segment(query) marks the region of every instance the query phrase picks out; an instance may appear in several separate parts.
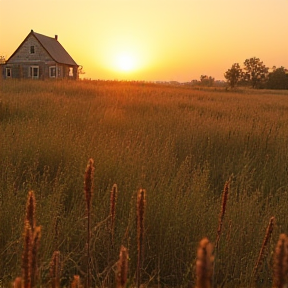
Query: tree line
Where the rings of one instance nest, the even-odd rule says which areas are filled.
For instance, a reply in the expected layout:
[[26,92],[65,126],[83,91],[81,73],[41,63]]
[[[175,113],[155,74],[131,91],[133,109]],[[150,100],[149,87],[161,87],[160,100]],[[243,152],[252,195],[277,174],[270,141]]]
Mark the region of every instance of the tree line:
[[236,86],[252,86],[252,88],[265,89],[288,89],[288,70],[282,66],[278,68],[274,66],[270,69],[264,65],[264,63],[258,58],[254,57],[245,60],[243,69],[240,67],[239,63],[234,63],[231,68],[226,71],[224,75],[230,87],[233,88]]

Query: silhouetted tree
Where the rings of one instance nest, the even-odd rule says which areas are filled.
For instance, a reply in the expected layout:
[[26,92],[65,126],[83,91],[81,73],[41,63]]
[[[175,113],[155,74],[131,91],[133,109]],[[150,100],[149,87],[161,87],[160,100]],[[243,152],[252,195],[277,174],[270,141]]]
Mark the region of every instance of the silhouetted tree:
[[245,65],[244,70],[246,71],[244,74],[244,79],[252,84],[252,88],[257,88],[261,82],[265,82],[266,79],[268,74],[268,69],[259,58],[253,57],[254,58],[247,59],[245,60],[244,65]]
[[6,58],[5,60],[5,56],[1,56],[0,54],[0,64],[5,64]]
[[288,89],[288,70],[281,66],[282,67],[273,69],[273,72],[269,73],[268,80],[266,84],[266,88],[271,89]]
[[200,78],[201,85],[211,87],[209,86],[213,86],[215,79],[213,77],[205,75],[201,75]]
[[231,68],[227,70],[224,74],[224,76],[227,80],[231,88],[234,88],[240,79],[242,78],[243,74],[242,69],[241,69],[239,64],[238,63],[234,63]]

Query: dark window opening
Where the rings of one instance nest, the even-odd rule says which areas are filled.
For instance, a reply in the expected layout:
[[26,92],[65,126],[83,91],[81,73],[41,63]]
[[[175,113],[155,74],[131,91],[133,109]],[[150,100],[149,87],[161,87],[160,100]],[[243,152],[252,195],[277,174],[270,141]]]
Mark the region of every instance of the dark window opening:
[[6,77],[11,77],[12,73],[11,72],[11,68],[6,68]]
[[50,71],[49,76],[52,78],[56,77],[56,67],[54,66],[50,67],[49,68],[49,73]]
[[35,49],[34,46],[30,46],[30,54],[34,54],[35,53]]
[[37,66],[31,66],[30,69],[30,76],[32,79],[39,78],[39,67]]

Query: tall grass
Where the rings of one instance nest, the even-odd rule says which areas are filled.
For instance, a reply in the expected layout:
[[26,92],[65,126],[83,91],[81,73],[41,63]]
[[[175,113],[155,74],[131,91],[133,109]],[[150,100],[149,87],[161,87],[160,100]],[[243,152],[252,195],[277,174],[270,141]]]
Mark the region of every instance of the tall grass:
[[[73,282],[77,286],[86,276],[87,260],[85,247],[87,240],[85,205],[82,194],[84,163],[91,157],[95,162],[94,180],[95,186],[91,206],[91,285],[97,286],[115,276],[115,262],[122,244],[129,250],[129,274],[131,278],[135,277],[137,264],[137,230],[136,213],[137,191],[144,187],[149,195],[149,203],[145,212],[145,235],[143,243],[145,254],[142,267],[141,282],[148,284],[156,283],[173,286],[181,285],[192,286],[197,282],[194,273],[196,254],[199,241],[204,237],[215,239],[223,184],[230,178],[229,199],[221,232],[221,240],[217,248],[217,263],[214,270],[219,285],[248,285],[263,241],[263,232],[271,216],[275,216],[277,222],[267,250],[271,252],[277,241],[277,235],[288,232],[288,221],[286,216],[288,196],[288,108],[287,93],[282,94],[214,91],[201,91],[184,88],[132,83],[83,82],[55,82],[3,81],[0,88],[0,220],[0,278],[3,283],[11,283],[21,272],[22,238],[25,206],[27,192],[33,190],[37,201],[36,223],[40,223],[43,228],[39,250],[41,258],[40,279],[46,284],[49,279],[49,268],[53,251],[60,251],[62,272],[61,285]],[[117,214],[114,220],[113,247],[106,243],[111,243],[110,214],[110,200],[111,186],[117,182]],[[270,286],[272,253],[268,253],[258,275],[260,283]],[[74,275],[80,275],[75,281]]]

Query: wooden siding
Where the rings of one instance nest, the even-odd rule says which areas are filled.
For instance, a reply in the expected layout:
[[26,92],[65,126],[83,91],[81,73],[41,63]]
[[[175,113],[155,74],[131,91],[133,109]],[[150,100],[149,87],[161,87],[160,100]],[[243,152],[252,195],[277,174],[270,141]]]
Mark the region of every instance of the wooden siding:
[[[40,44],[37,40],[33,35],[30,35],[26,40],[19,48],[16,54],[12,56],[9,60],[9,64],[23,62],[35,63],[44,62],[54,61],[53,60],[47,52]],[[34,52],[32,55],[30,52],[30,47],[34,45]]]
[[[39,75],[38,79],[51,79],[55,78],[62,79],[64,78],[69,79],[78,79],[78,66],[72,66],[65,64],[60,64],[54,61],[53,59],[34,36],[30,35],[21,45],[18,49],[14,55],[12,55],[3,67],[3,75],[6,79],[6,68],[11,68],[11,78],[32,78],[30,74],[30,66],[39,66]],[[56,67],[56,77],[50,77],[49,71],[50,67]],[[69,75],[70,67],[73,71],[73,76]],[[34,46],[34,53],[31,53],[30,48],[32,46]]]

